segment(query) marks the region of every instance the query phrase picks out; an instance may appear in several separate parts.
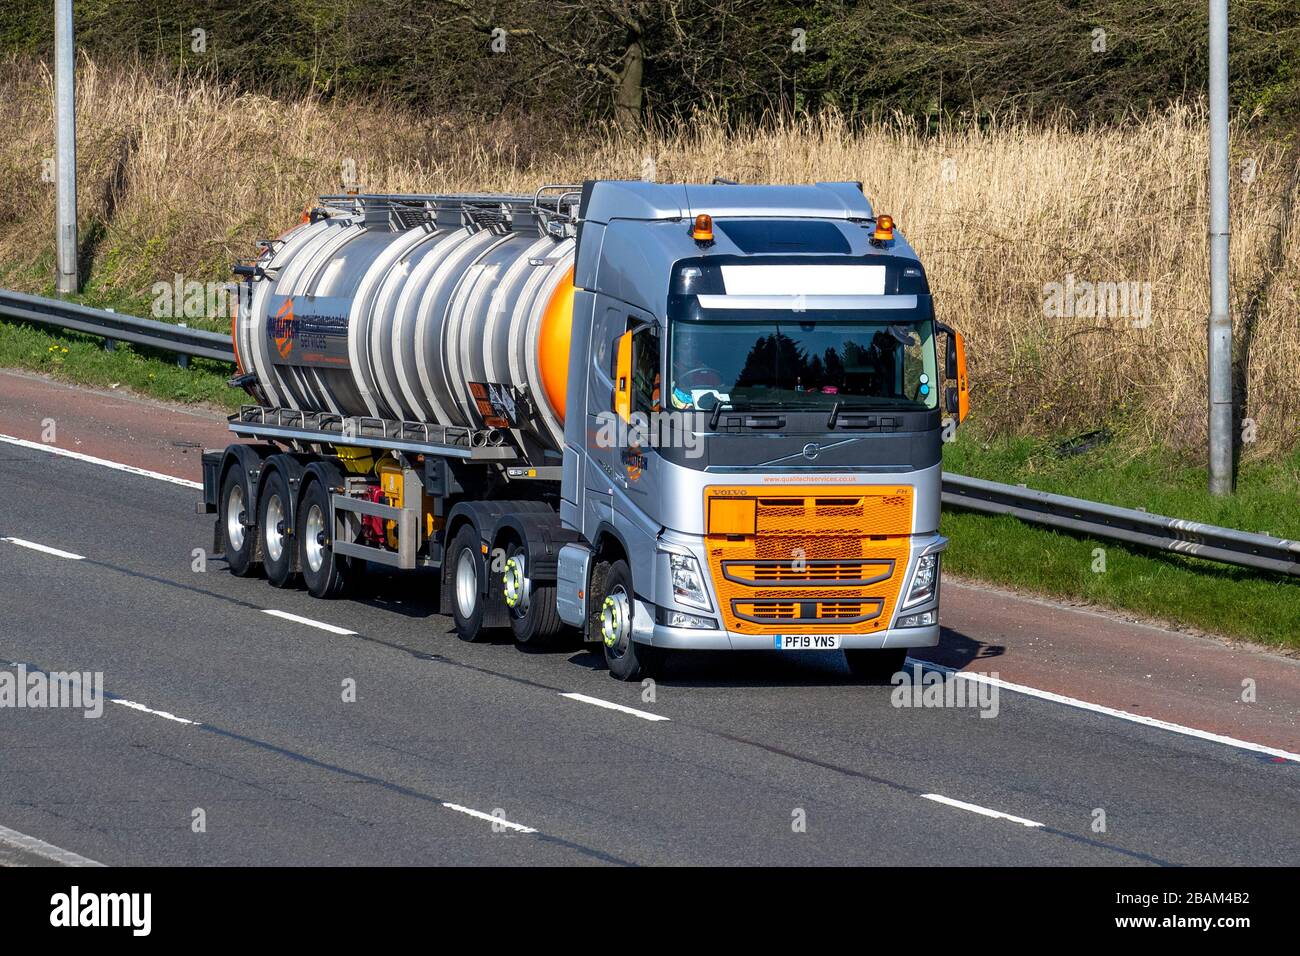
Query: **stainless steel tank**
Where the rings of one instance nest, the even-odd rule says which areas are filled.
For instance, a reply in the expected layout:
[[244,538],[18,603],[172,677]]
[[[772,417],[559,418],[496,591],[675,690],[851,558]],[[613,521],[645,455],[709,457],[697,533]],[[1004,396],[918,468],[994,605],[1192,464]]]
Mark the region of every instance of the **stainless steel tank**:
[[574,216],[578,195],[571,187],[545,187],[535,196],[329,196],[297,226],[265,247],[253,266],[232,329],[241,370],[256,375],[256,387],[266,404],[303,410],[473,427],[502,427],[497,411],[548,448],[561,448],[573,293]]

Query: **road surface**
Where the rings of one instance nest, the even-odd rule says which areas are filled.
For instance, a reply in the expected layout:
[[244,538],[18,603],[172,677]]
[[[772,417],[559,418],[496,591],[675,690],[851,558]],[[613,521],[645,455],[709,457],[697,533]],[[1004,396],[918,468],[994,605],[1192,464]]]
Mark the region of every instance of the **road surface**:
[[[227,574],[223,562],[195,558],[212,544],[212,518],[196,514],[194,488],[38,449],[42,420],[56,420],[60,448],[193,480],[198,478],[198,446],[224,441],[214,420],[111,395],[90,396],[27,376],[0,373],[0,433],[18,440],[0,443],[0,671],[101,671],[108,700],[98,720],[73,709],[0,709],[0,863],[50,861],[56,850],[111,865],[400,864],[1127,864],[1290,865],[1300,854],[1300,753],[1300,669],[1293,660],[972,587],[947,587],[944,644],[926,657],[967,671],[999,674],[996,717],[973,707],[896,707],[893,687],[853,682],[838,655],[694,655],[676,659],[652,693],[609,679],[599,658],[579,646],[524,654],[507,641],[466,645],[438,612],[435,578],[376,576],[362,600],[327,601]],[[1258,703],[1239,700],[1246,676],[1258,682]]]

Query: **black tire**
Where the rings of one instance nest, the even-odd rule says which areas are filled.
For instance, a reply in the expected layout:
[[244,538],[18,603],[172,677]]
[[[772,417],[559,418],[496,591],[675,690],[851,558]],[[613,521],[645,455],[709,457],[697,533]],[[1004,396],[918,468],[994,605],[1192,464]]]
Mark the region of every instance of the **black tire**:
[[277,470],[270,473],[264,481],[260,492],[258,506],[258,536],[263,564],[268,582],[279,589],[293,585],[298,577],[294,569],[294,552],[293,529],[290,524],[291,505],[287,483],[282,472]]
[[482,593],[487,567],[479,536],[471,524],[466,523],[459,529],[446,553],[447,564],[445,573],[449,575],[449,589],[452,617],[457,635],[462,641],[473,642],[486,640],[489,635],[483,624],[486,602]]
[[334,598],[346,593],[354,577],[352,562],[348,558],[336,556],[332,547],[333,524],[329,490],[321,480],[308,480],[297,509],[295,539],[303,581],[309,593],[315,597],[325,599]]
[[[554,644],[556,636],[561,632],[562,624],[558,611],[555,584],[542,585],[531,583],[527,575],[526,551],[521,544],[512,544],[507,552],[506,565],[502,573],[504,598],[509,609],[510,627],[516,641],[521,648],[528,650],[545,648]],[[519,573],[514,562],[522,562],[523,571],[520,597],[516,601],[515,605],[511,607],[508,591],[510,575]]]
[[904,648],[888,648],[886,649],[847,649],[843,652],[850,672],[856,679],[877,682],[887,682],[893,675],[904,668],[908,651]]
[[260,571],[259,545],[256,524],[252,523],[253,515],[248,514],[248,506],[252,499],[248,477],[242,466],[237,461],[226,472],[222,479],[218,520],[222,525],[221,531],[228,568],[233,575],[241,577],[253,576]]
[[[632,609],[635,595],[630,569],[625,561],[618,560],[611,563],[598,565],[594,572],[592,586],[587,590],[593,599],[588,618],[588,640],[594,635],[601,643],[610,675],[616,679],[629,682],[657,676],[661,670],[665,657],[663,649],[631,640]],[[608,602],[616,602],[611,606],[609,617],[605,617]]]

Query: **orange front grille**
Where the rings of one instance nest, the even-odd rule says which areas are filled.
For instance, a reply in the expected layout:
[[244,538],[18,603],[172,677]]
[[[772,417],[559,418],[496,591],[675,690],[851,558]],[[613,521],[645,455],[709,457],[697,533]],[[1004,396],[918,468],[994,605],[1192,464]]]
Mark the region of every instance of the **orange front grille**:
[[728,486],[705,490],[706,538],[710,569],[726,627],[745,634],[833,631],[837,633],[871,633],[887,626],[898,598],[910,548],[913,492],[910,487],[888,486]]
[[825,627],[826,623],[847,624],[857,624],[871,621],[878,618],[884,605],[883,599],[877,598],[862,600],[829,600],[796,602],[765,600],[748,600],[733,598],[730,603],[730,610],[733,616],[743,622],[759,625],[794,622],[807,627]]
[[[735,583],[755,587],[785,584],[796,586],[838,586],[869,585],[888,579],[894,570],[892,560],[796,560],[771,558],[763,560],[723,560],[721,567],[723,577]],[[836,542],[847,550],[857,544],[854,539],[835,538]],[[782,543],[780,539],[771,539],[762,543],[779,549]]]

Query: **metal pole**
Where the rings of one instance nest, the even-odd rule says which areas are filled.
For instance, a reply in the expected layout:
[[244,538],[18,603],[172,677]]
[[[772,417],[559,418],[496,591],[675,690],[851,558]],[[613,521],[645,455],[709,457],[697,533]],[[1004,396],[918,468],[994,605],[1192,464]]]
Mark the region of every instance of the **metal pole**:
[[75,55],[73,35],[73,0],[55,0],[55,35],[56,177],[56,289],[61,294],[75,293],[78,289],[76,179],[75,86]]
[[1210,148],[1209,178],[1210,208],[1209,241],[1210,245],[1211,307],[1208,324],[1208,381],[1209,403],[1208,436],[1209,491],[1213,496],[1231,495],[1233,487],[1232,326],[1229,303],[1229,249],[1228,0],[1209,0],[1209,48]]

